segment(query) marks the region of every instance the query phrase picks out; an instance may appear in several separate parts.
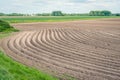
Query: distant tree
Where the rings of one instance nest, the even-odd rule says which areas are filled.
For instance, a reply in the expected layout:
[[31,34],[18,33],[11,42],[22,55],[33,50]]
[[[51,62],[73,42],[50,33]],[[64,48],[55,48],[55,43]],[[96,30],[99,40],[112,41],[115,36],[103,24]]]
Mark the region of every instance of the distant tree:
[[91,16],[93,16],[94,12],[95,11],[90,11],[89,14]]
[[54,16],[63,16],[63,13],[60,11],[53,11],[51,15]]
[[96,16],[96,11],[90,11],[89,14],[91,16]]
[[11,14],[7,14],[7,16],[24,16],[24,14],[16,13],[9,13]]
[[116,13],[118,14],[115,14],[115,16],[120,16],[120,13]]
[[91,16],[111,16],[112,13],[109,11],[105,10],[103,11],[90,11],[89,14]]
[[96,11],[96,16],[101,16],[101,11]]
[[110,16],[111,14],[111,12],[106,10],[102,11],[101,12],[102,16]]

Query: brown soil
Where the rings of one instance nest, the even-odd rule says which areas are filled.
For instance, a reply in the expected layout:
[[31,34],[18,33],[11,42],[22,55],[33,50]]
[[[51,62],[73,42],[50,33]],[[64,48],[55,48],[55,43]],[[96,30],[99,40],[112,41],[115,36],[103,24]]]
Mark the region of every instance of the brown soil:
[[36,23],[29,23],[11,24],[22,31],[15,35],[3,40],[1,43],[2,48],[6,53],[8,55],[17,61],[30,66],[33,66],[41,70],[43,70],[52,74],[60,77],[63,75],[69,75],[69,76],[77,78],[79,80],[120,80],[120,19],[111,19],[107,20],[88,20],[82,21],[66,22],[62,22],[56,23],[58,22],[50,23],[42,23],[44,22]]

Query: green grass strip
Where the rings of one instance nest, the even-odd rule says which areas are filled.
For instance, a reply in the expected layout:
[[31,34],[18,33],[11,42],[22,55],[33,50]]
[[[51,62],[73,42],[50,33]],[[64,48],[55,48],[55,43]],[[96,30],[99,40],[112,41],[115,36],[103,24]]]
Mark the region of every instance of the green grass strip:
[[28,67],[17,62],[8,57],[2,52],[0,50],[0,80],[59,80],[57,78],[53,77],[50,75],[37,70],[33,68]]
[[22,17],[18,16],[2,16],[4,17],[0,17],[0,19],[6,21],[10,23],[21,23],[36,22],[61,22],[68,21],[83,20],[92,20],[96,19],[109,18],[120,18],[119,16],[20,16]]

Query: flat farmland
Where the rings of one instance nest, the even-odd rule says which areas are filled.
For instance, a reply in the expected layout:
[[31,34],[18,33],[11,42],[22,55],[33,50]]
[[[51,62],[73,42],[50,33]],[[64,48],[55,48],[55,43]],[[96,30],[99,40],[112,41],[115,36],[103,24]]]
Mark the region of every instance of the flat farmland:
[[10,23],[25,23],[30,22],[28,23],[35,22],[60,22],[69,21],[84,20],[92,20],[96,19],[111,18],[120,18],[119,16],[0,16],[0,19],[6,21]]
[[74,21],[60,22],[51,22],[53,23],[47,22],[26,23],[16,23],[12,24],[13,26],[21,31],[14,35],[2,40],[0,45],[7,55],[14,59],[15,60],[29,66],[31,66],[49,73],[61,78],[61,80],[69,80],[64,77],[62,77],[66,75],[76,79],[77,80],[120,80],[120,18],[114,19],[116,18],[110,19],[89,20]]

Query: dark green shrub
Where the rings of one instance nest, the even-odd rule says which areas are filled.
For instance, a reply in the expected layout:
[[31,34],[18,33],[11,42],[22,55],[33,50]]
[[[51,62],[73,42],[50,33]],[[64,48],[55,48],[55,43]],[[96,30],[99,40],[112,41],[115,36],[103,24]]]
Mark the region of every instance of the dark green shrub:
[[114,15],[119,16],[120,16],[120,13],[118,13]]
[[0,20],[0,32],[7,31],[18,31],[15,29],[10,25],[8,24],[10,23]]

